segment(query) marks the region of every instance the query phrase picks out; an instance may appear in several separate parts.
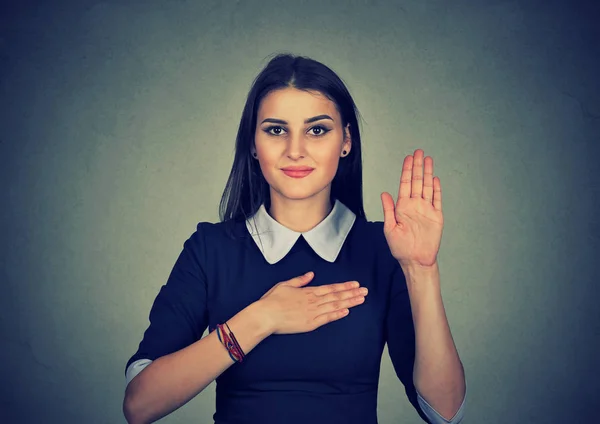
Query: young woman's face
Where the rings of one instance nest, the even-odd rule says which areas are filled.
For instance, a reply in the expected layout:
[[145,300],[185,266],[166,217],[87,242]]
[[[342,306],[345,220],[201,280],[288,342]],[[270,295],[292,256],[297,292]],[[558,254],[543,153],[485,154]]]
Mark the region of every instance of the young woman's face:
[[[318,92],[308,92],[292,88],[286,88],[270,92],[262,101],[258,109],[255,137],[255,147],[262,172],[271,189],[271,199],[274,195],[290,199],[304,199],[320,194],[329,199],[330,185],[336,173],[343,149],[348,155],[352,144],[347,130],[345,139],[340,116],[333,102]],[[284,170],[289,167],[302,167],[313,168],[308,174]]]

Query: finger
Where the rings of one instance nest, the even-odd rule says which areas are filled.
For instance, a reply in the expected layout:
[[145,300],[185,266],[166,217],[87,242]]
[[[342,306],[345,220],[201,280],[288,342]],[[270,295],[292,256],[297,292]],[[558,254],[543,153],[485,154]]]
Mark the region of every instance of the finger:
[[416,149],[414,155],[412,173],[411,198],[415,198],[422,197],[423,185],[423,155],[424,153],[422,149]]
[[403,198],[409,198],[411,193],[411,183],[412,169],[413,163],[412,165],[413,158],[410,154],[404,158],[403,164],[400,181],[399,191],[398,195],[398,199]]
[[284,282],[284,284],[295,287],[300,287],[307,284],[311,281],[314,276],[314,272],[310,271],[303,275],[296,277],[293,278]]
[[348,282],[332,284],[316,287],[313,292],[316,296],[322,296],[331,293],[339,292],[341,291],[354,289],[359,287],[361,285],[356,281],[348,281]]
[[321,313],[327,313],[345,309],[353,307],[362,304],[365,300],[365,296],[361,295],[357,296],[352,296],[346,299],[340,300],[335,300],[317,305],[317,310]]
[[394,201],[392,197],[389,193],[385,192],[381,194],[381,198],[383,210],[384,218],[384,232],[387,233],[397,225],[397,222],[395,218],[395,208]]
[[[341,302],[346,300],[355,298],[364,297],[368,294],[368,290],[365,286],[361,288],[358,288],[349,290],[345,290],[340,292],[332,293],[318,297],[317,304],[319,305],[323,305],[327,303],[337,302]],[[347,306],[341,305],[334,305],[338,306],[333,309],[341,309]]]
[[331,312],[319,315],[313,319],[313,324],[314,328],[320,327],[326,324],[343,318],[349,314],[349,310],[350,309],[346,308],[341,310]]
[[435,177],[433,181],[433,190],[434,188],[433,197],[433,205],[436,210],[441,211],[442,211],[442,198],[441,183],[439,177]]
[[423,198],[432,204],[433,194],[433,157],[427,156],[424,160],[424,166],[423,189]]

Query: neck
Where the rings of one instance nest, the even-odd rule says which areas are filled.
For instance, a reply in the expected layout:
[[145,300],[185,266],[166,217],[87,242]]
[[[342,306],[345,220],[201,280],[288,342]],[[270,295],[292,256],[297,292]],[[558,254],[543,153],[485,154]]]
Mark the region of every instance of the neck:
[[328,216],[334,206],[329,199],[329,193],[325,193],[327,197],[321,196],[315,196],[310,198],[298,200],[283,198],[271,194],[271,204],[268,211],[269,215],[282,225],[296,232],[306,232],[315,227]]

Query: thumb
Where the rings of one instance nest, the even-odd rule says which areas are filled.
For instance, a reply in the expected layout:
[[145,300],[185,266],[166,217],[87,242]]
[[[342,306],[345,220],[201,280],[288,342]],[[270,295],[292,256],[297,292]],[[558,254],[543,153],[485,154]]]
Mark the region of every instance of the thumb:
[[314,271],[313,273],[312,271],[305,274],[291,279],[285,282],[286,285],[294,287],[301,287],[307,284],[312,280],[314,276]]
[[384,217],[384,232],[387,233],[392,230],[397,224],[395,217],[395,207],[393,198],[388,192],[382,192],[381,195]]

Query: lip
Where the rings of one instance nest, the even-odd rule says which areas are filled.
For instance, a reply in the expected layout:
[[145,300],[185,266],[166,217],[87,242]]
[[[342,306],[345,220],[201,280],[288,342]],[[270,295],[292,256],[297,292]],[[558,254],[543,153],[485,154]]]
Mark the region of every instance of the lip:
[[288,167],[282,168],[283,171],[291,171],[295,172],[302,171],[310,171],[314,170],[314,168],[306,166],[292,166]]
[[301,178],[305,177],[311,173],[314,170],[309,168],[304,170],[295,170],[287,168],[286,169],[282,169],[285,175],[286,175],[293,178]]

